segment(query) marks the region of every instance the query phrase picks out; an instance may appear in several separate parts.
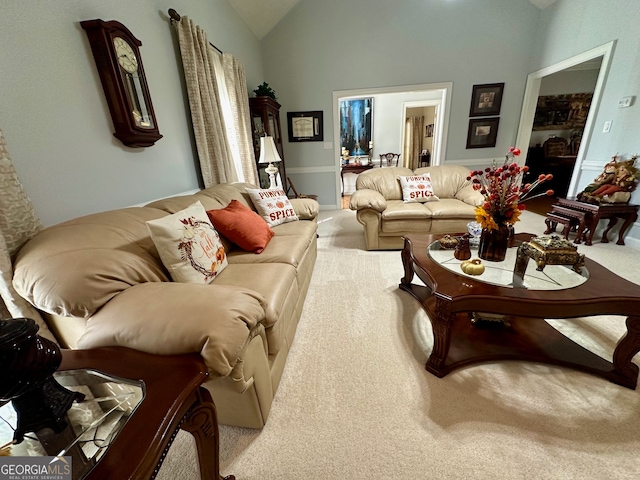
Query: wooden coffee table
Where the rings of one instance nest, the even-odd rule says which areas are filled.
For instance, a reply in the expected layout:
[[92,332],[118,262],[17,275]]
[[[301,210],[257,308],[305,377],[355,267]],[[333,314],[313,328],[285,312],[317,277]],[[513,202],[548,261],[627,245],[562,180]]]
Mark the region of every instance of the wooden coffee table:
[[[578,284],[569,288],[556,285],[553,290],[509,287],[506,283],[487,283],[482,276],[474,278],[461,272],[451,250],[452,261],[435,260],[428,250],[443,235],[407,235],[402,253],[405,274],[399,286],[418,300],[430,318],[434,339],[434,346],[426,365],[427,370],[438,377],[443,377],[455,369],[473,364],[503,360],[525,360],[567,367],[598,376],[630,389],[636,389],[639,367],[630,361],[640,350],[640,286],[622,278],[595,262],[586,258],[582,278],[571,278],[579,275],[567,269],[562,275]],[[618,341],[611,363],[574,342],[547,323],[544,318],[561,319],[596,315],[626,315],[626,334]],[[489,268],[504,269],[507,276],[512,265],[499,265],[504,262],[482,262]],[[493,321],[472,322],[472,317],[479,312],[483,312],[475,317],[487,318]],[[517,234],[517,241],[527,241],[532,235]],[[526,274],[538,275],[534,265],[530,265]],[[419,277],[425,285],[412,283],[414,276]],[[548,265],[543,272],[548,275]],[[499,316],[503,321],[495,321]]]

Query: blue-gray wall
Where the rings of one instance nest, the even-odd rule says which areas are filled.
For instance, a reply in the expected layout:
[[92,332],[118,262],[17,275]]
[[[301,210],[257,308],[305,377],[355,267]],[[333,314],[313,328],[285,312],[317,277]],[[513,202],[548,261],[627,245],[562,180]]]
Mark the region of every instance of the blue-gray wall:
[[[164,0],[160,1],[100,0],[29,1],[0,0],[0,122],[15,168],[42,221],[47,225],[88,213],[136,204],[198,188],[198,181],[188,108],[183,96],[183,83],[175,33],[169,23],[167,12],[171,7],[191,18],[205,29],[211,42],[241,59],[247,69],[247,81],[254,85],[263,82],[262,59],[259,42],[226,0]],[[114,137],[111,119],[86,35],[78,22],[96,18],[121,21],[142,42],[141,53],[162,138],[153,147],[142,149],[126,148]]]
[[[286,120],[286,111],[324,110],[324,140],[337,143],[333,136],[333,92],[342,90],[453,82],[451,113],[446,150],[446,161],[501,157],[515,139],[525,82],[529,69],[531,47],[535,41],[540,11],[527,0],[448,1],[438,0],[302,0],[263,40],[264,70],[269,83],[276,91],[282,107],[282,121]],[[321,142],[284,144],[287,169],[299,172],[299,180],[294,180],[298,190],[319,194],[321,204],[335,203],[336,149],[324,149]],[[465,150],[472,86],[478,84],[504,82],[505,88],[496,148]]]
[[[126,0],[47,2],[1,0],[0,33],[0,124],[19,175],[45,225],[87,213],[136,204],[199,187],[189,122],[174,35],[165,16],[171,6],[201,24],[214,44],[238,57],[246,66],[249,91],[265,80],[275,89],[283,106],[280,116],[285,130],[287,111],[323,110],[325,140],[333,142],[333,91],[448,82],[454,82],[445,161],[462,162],[482,158],[498,158],[515,140],[527,74],[616,39],[616,46],[585,163],[596,171],[611,155],[640,153],[640,109],[637,98],[632,108],[618,109],[617,102],[623,96],[638,95],[640,80],[639,0],[560,0],[542,12],[526,0],[303,0],[260,42],[225,0],[164,0],[137,2]],[[121,21],[143,42],[142,53],[162,138],[154,147],[136,150],[123,147],[112,135],[111,121],[86,37],[78,21],[95,18]],[[323,142],[288,144],[285,134],[285,156],[298,190],[321,195],[321,202],[329,206],[336,196],[334,149],[325,149]],[[496,148],[465,150],[471,89],[474,83],[506,82]],[[604,120],[613,120],[611,134],[601,133]],[[640,239],[637,226],[631,233]]]

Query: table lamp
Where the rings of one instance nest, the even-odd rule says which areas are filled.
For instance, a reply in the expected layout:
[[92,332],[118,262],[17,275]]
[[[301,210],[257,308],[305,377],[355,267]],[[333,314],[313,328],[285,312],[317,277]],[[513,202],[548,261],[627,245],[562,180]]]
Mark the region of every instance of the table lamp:
[[278,187],[276,180],[276,174],[280,171],[274,164],[282,161],[276,148],[273,137],[265,136],[260,138],[260,155],[258,163],[263,164],[268,164],[268,167],[264,171],[269,175],[270,183],[269,189],[274,189]]

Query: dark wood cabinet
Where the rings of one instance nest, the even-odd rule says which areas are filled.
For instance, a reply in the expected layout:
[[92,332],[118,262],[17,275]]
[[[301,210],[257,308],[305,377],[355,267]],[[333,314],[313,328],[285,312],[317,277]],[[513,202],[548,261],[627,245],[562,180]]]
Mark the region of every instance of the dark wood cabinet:
[[251,116],[253,141],[256,164],[260,181],[261,187],[266,188],[270,185],[268,176],[265,172],[266,165],[257,163],[260,156],[260,136],[272,136],[282,162],[277,163],[284,191],[288,193],[288,186],[282,140],[282,134],[279,111],[281,107],[277,102],[269,97],[262,96],[249,98],[249,103]]

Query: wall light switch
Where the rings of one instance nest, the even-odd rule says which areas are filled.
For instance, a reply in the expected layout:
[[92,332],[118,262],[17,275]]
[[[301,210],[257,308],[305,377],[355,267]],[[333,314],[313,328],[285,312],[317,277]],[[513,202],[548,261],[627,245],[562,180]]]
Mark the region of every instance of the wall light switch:
[[609,133],[611,129],[612,121],[605,121],[602,132],[605,133]]
[[332,149],[333,147],[333,146],[332,142],[324,142],[324,149]]

